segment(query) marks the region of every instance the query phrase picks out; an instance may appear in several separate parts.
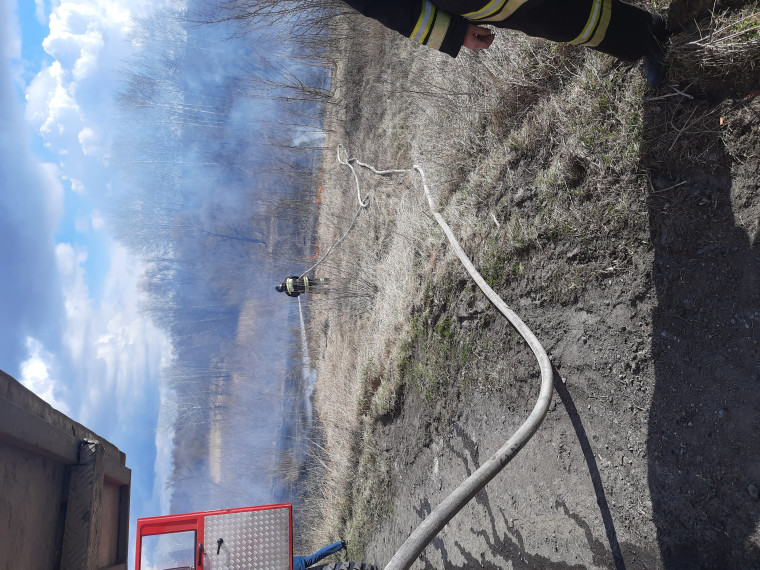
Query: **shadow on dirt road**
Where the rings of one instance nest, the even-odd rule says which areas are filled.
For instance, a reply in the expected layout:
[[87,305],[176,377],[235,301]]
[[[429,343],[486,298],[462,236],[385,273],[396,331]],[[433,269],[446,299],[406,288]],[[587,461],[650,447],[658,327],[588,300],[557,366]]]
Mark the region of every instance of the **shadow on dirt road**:
[[[487,527],[470,529],[471,534],[483,540],[488,552],[473,551],[472,547],[457,540],[452,541],[457,553],[465,562],[461,565],[454,565],[450,559],[450,553],[445,541],[438,536],[430,543],[441,556],[446,568],[452,570],[478,568],[501,570],[505,561],[510,560],[513,570],[582,570],[584,565],[553,560],[526,548],[525,539],[512,518],[514,512],[505,505],[497,492],[493,502],[489,493],[494,490],[487,487],[475,496],[474,500],[487,516]],[[622,570],[626,568],[594,454],[577,410],[570,394],[555,370],[555,386],[581,445],[593,484],[607,536],[607,542],[598,540],[586,520],[572,512],[560,497],[555,500],[554,507],[574,522],[584,534],[596,566],[605,567],[609,566],[611,551],[615,570]],[[468,476],[472,474],[472,466],[481,465],[479,445],[464,429],[454,425],[455,439],[446,443],[448,450],[465,467]],[[431,503],[424,497],[413,509],[421,521],[431,513]],[[425,551],[420,558],[426,570],[433,570],[439,568]],[[494,504],[498,513],[494,514]]]
[[578,411],[567,387],[562,380],[555,368],[555,389],[566,411],[571,422],[587,465],[607,537],[608,545],[616,570],[622,570],[626,568],[623,555],[607,499],[597,461],[587,434]]
[[646,108],[644,169],[652,174],[648,203],[651,243],[655,253],[652,277],[658,301],[653,315],[652,348],[656,381],[650,413],[647,444],[650,493],[664,568],[758,568],[760,545],[749,540],[760,522],[760,460],[760,249],[758,237],[758,160],[756,152],[760,138],[751,125],[757,123],[759,106],[750,95],[738,100],[708,95],[690,100],[672,98],[651,100]]

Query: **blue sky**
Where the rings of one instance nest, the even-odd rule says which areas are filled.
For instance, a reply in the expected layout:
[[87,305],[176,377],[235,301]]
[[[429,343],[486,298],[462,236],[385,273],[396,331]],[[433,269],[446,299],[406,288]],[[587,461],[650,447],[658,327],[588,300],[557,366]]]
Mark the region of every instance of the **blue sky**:
[[111,238],[108,220],[112,188],[119,176],[109,154],[117,130],[112,96],[118,90],[119,68],[130,54],[127,38],[132,17],[146,15],[162,4],[149,0],[6,0],[0,3],[0,214],[0,323],[0,367],[59,409],[118,446],[126,455],[133,475],[131,518],[165,513],[169,503],[162,486],[170,467],[171,418],[159,417],[162,366],[171,359],[171,346],[166,336],[139,311],[141,263]]

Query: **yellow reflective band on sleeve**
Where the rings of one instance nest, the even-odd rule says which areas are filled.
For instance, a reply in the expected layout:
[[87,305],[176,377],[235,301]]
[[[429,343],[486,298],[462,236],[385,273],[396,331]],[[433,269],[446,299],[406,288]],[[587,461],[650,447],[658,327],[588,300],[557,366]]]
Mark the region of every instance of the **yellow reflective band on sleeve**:
[[585,26],[579,35],[568,43],[576,45],[585,43],[590,37],[594,30],[596,29],[602,7],[602,0],[594,0],[589,17]]
[[611,13],[611,0],[595,0],[586,25],[579,36],[569,42],[574,45],[585,45],[589,47],[594,47],[599,45],[604,38],[609,24]]
[[434,49],[439,50],[445,38],[450,22],[451,17],[450,14],[441,10],[438,10],[438,14],[429,38],[426,43],[427,46]]
[[293,293],[294,292],[293,285],[293,281],[291,278],[287,278],[286,281],[286,288],[289,293]]
[[471,20],[477,20],[489,17],[498,12],[503,8],[507,1],[508,0],[491,0],[488,4],[479,10],[461,15],[465,18]]
[[487,15],[472,16],[466,15],[464,16],[471,20],[476,20],[484,23],[504,21],[528,0],[502,0],[494,4],[492,1],[480,10],[471,14],[479,14],[483,12]]
[[416,25],[410,36],[410,38],[418,43],[423,43],[425,39],[428,35],[437,10],[434,4],[429,0],[424,0],[420,16]]
[[307,293],[309,292],[309,281],[308,277],[304,276],[303,278],[304,284],[304,292]]
[[597,47],[604,39],[610,22],[612,9],[611,0],[603,0],[603,3],[601,19],[596,31],[590,41],[585,44],[588,47]]

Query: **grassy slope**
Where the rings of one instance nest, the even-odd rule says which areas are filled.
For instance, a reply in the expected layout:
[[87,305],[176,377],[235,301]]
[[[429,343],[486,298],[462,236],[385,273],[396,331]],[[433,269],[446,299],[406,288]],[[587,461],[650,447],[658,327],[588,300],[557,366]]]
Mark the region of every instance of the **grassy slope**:
[[[720,20],[704,23],[722,34],[709,39],[708,47],[694,51],[695,30],[685,9],[673,6],[670,18],[691,29],[676,36],[671,76],[693,99],[669,90],[648,93],[638,66],[624,65],[591,51],[551,44],[504,32],[490,51],[450,59],[415,47],[373,25],[359,36],[350,32],[368,24],[348,17],[338,24],[333,104],[328,118],[328,149],[342,142],[351,154],[380,168],[406,168],[417,162],[425,168],[439,206],[488,282],[547,330],[551,317],[598,303],[624,282],[631,306],[653,307],[651,201],[668,188],[651,177],[667,170],[664,160],[706,176],[720,161],[709,154],[715,145],[702,132],[713,131],[728,101],[750,101],[757,77],[757,17],[741,20],[752,8],[734,8]],[[410,173],[381,179],[360,171],[363,193],[372,192],[370,207],[361,213],[348,237],[323,265],[322,274],[353,282],[343,300],[314,299],[313,345],[320,372],[315,403],[326,433],[319,504],[310,505],[321,523],[307,539],[315,545],[340,537],[348,539],[352,558],[363,557],[365,547],[392,513],[400,481],[394,481],[383,427],[398,419],[402,407],[413,401],[438,424],[451,421],[444,403],[478,391],[487,373],[501,366],[506,377],[515,372],[485,349],[501,329],[467,280],[426,211],[418,178]],[[359,207],[349,169],[335,163],[332,149],[325,153],[320,240],[323,251],[343,234]],[[640,379],[645,409],[654,388],[654,369],[646,346],[624,372]],[[727,130],[717,136],[734,154],[757,161],[740,133]],[[632,419],[630,427],[645,434],[647,424]],[[646,330],[653,325],[648,316],[637,325]],[[562,342],[547,331],[549,344]],[[757,117],[745,119],[757,129]]]

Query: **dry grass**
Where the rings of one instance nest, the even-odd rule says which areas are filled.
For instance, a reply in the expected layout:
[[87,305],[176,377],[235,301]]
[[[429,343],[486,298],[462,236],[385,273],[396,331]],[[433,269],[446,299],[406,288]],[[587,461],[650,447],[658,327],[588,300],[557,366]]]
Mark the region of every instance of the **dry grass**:
[[[570,302],[587,281],[599,277],[608,267],[624,267],[632,254],[627,246],[614,238],[622,224],[644,224],[646,182],[637,170],[642,122],[641,110],[644,85],[637,68],[621,65],[595,53],[515,36],[486,53],[463,63],[458,79],[475,88],[470,97],[478,102],[478,113],[465,114],[451,101],[437,109],[438,120],[426,119],[441,129],[457,128],[459,146],[445,154],[443,161],[463,178],[443,192],[442,199],[449,199],[444,214],[462,238],[478,244],[476,257],[479,266],[492,285],[508,286],[513,278],[530,273],[544,279],[540,268],[548,254],[558,247],[586,262],[582,268],[569,266],[552,274],[553,283],[542,295]],[[501,68],[505,79],[497,83],[492,75]],[[440,147],[424,154],[444,153]]]
[[[329,457],[321,493],[325,502],[324,510],[331,514],[332,520],[325,519],[313,540],[317,544],[343,537],[353,546],[361,546],[360,532],[344,528],[347,519],[367,517],[351,510],[354,502],[367,503],[369,490],[354,486],[360,482],[356,475],[376,468],[372,420],[393,410],[398,392],[388,377],[392,375],[393,339],[403,336],[406,317],[417,286],[409,269],[417,263],[417,240],[410,240],[407,235],[426,235],[425,219],[420,217],[418,197],[400,193],[392,198],[384,211],[377,194],[367,211],[362,213],[366,225],[375,217],[381,215],[389,226],[387,238],[381,238],[382,251],[367,246],[366,241],[372,237],[361,229],[350,235],[331,260],[330,270],[346,279],[360,271],[377,286],[370,304],[363,311],[349,310],[315,299],[312,335],[319,349],[316,358],[319,379],[315,402],[324,431],[324,445]],[[341,194],[332,198],[341,201],[345,187],[335,183],[332,188]],[[327,241],[335,235],[326,228]],[[369,477],[362,481],[373,481],[377,477]],[[341,173],[331,172],[339,178]],[[366,496],[363,501],[357,495]]]
[[[439,207],[485,277],[497,290],[511,288],[522,297],[572,303],[589,283],[625,273],[648,244],[627,242],[622,237],[634,227],[646,236],[647,174],[640,171],[646,87],[639,67],[621,64],[594,52],[530,39],[506,31],[488,52],[462,55],[453,62],[438,54],[418,49],[373,25],[373,43],[351,41],[350,36],[334,48],[333,104],[328,120],[319,239],[323,250],[342,235],[358,207],[350,171],[336,164],[333,149],[342,142],[353,155],[380,168],[409,168],[415,161],[425,169]],[[453,357],[446,329],[425,331],[426,324],[411,315],[430,302],[429,285],[442,291],[459,269],[449,259],[442,235],[430,218],[416,174],[381,178],[363,171],[362,186],[371,192],[371,206],[361,213],[355,228],[321,269],[357,293],[340,300],[314,297],[310,336],[319,373],[315,403],[324,431],[324,459],[316,476],[318,491],[308,507],[317,524],[305,540],[316,547],[340,537],[349,540],[351,557],[361,557],[370,532],[386,516],[392,489],[376,443],[376,422],[394,413],[405,388],[423,385],[424,390]],[[739,70],[755,70],[758,59],[757,14],[751,11],[714,19],[712,34],[675,38],[670,62],[674,79],[703,84]],[[689,116],[666,118],[658,141],[647,141],[652,150],[674,144],[706,118],[693,106]],[[411,366],[406,357],[410,349],[420,356]],[[556,260],[549,275],[545,266],[549,258]],[[349,28],[362,24],[342,22]]]
[[737,11],[735,10],[712,14],[710,20],[702,25],[696,24],[693,30],[674,36],[669,57],[669,64],[671,76],[680,83],[686,85],[696,84],[709,87],[730,85],[746,89],[759,89],[760,83],[760,13],[756,6],[749,6]]
[[[377,501],[375,485],[382,484],[383,467],[377,463],[372,424],[376,418],[392,412],[399,394],[393,379],[394,340],[404,336],[407,316],[418,286],[413,268],[417,265],[430,229],[430,221],[422,214],[423,196],[407,189],[414,181],[414,174],[404,174],[381,178],[359,168],[362,196],[369,194],[370,206],[360,212],[354,228],[318,269],[322,275],[329,276],[342,286],[362,295],[313,298],[310,332],[319,381],[314,400],[323,430],[323,443],[327,458],[319,476],[320,488],[317,499],[307,507],[319,521],[307,540],[315,547],[340,537],[348,540],[352,554],[362,549],[366,524],[373,518],[372,510],[384,508]],[[323,250],[341,238],[360,206],[351,171],[337,163],[334,152],[327,151],[323,168],[323,206],[319,230],[319,240]],[[341,124],[355,121],[352,94],[342,92],[341,87],[353,85],[357,78],[345,59],[338,61],[334,73],[335,99],[343,102],[339,111],[329,117],[331,131],[346,133]],[[380,168],[409,166],[408,147],[392,136],[375,164]],[[353,153],[360,153],[353,140],[330,134],[325,145],[333,150],[341,142]],[[381,122],[389,134],[404,129],[401,117]],[[367,505],[364,509],[355,509],[354,504]],[[361,156],[369,161],[376,157]]]

